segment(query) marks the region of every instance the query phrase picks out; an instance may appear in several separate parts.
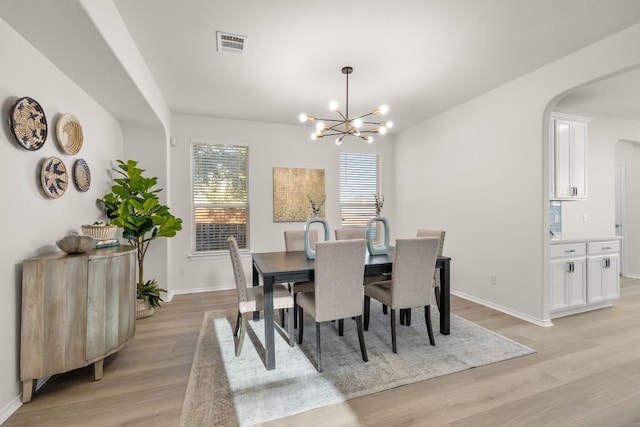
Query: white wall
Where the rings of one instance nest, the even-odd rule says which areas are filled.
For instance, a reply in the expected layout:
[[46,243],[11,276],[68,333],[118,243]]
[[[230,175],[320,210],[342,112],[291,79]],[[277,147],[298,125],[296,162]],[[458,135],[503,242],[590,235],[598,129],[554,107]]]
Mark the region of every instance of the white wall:
[[[339,148],[331,141],[310,141],[309,136],[310,130],[306,127],[228,120],[177,114],[172,117],[172,133],[176,146],[170,147],[171,191],[170,206],[174,214],[184,219],[183,231],[169,241],[171,257],[169,261],[170,293],[184,293],[202,290],[229,289],[235,286],[228,253],[223,251],[219,256],[191,257],[192,208],[190,178],[190,143],[192,139],[208,142],[249,145],[249,166],[250,240],[251,251],[260,252],[284,250],[283,230],[301,229],[305,223],[273,223],[273,167],[314,168],[325,169],[326,217],[331,229],[339,228],[340,221],[339,206],[339,150],[357,152],[378,152],[382,157],[382,192],[386,198],[383,213],[390,221],[392,237],[396,226],[392,208],[395,202],[393,178],[393,141],[390,136],[380,137],[371,145],[358,141],[345,141]],[[247,276],[251,277],[250,258],[248,254],[244,257]]]
[[[616,155],[617,142],[622,139],[635,139],[640,140],[640,123],[574,111],[570,113],[592,118],[588,130],[588,199],[584,201],[571,201],[562,203],[562,220],[563,234],[610,235],[615,235],[615,164],[618,159]],[[628,195],[633,196],[632,189]]]
[[[452,257],[452,292],[542,325],[550,324],[549,310],[548,187],[548,121],[551,108],[567,91],[586,83],[640,64],[640,52],[637,48],[640,37],[640,26],[636,25],[502,86],[404,132],[396,137],[396,215],[399,235],[412,235],[418,227],[441,227],[447,231],[445,252]],[[496,274],[497,285],[489,285],[489,274]]]
[[[0,283],[4,283],[0,309],[0,372],[0,422],[20,404],[21,385],[19,377],[21,283],[21,263],[26,258],[57,250],[55,241],[72,229],[80,233],[80,225],[92,222],[101,215],[94,201],[109,190],[111,184],[107,173],[112,159],[120,157],[123,152],[123,140],[121,128],[114,118],[56,68],[2,20],[0,20],[0,55],[4,60],[0,72],[0,91],[2,123],[0,153],[3,208],[2,212],[3,238],[0,260]],[[21,96],[31,96],[42,105],[48,120],[48,137],[43,147],[35,152],[25,150],[19,146],[9,131],[6,118],[13,101]],[[91,188],[85,193],[79,192],[71,181],[65,194],[60,199],[52,199],[45,196],[40,186],[39,172],[42,160],[50,156],[60,157],[70,173],[74,161],[81,158],[86,160],[91,170]],[[68,155],[60,150],[55,139],[55,123],[61,113],[71,113],[77,116],[83,128],[84,144],[78,155]]]
[[634,123],[628,123],[634,125],[635,131],[630,133],[621,141],[616,144],[616,161],[625,162],[626,176],[626,203],[624,215],[625,222],[624,225],[623,256],[625,257],[625,273],[627,276],[640,278],[640,161],[640,124]]

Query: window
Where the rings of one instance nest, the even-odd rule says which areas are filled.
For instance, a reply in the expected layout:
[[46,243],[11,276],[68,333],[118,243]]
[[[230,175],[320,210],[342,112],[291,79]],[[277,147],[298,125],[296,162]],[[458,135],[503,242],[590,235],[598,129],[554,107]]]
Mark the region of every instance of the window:
[[375,195],[379,193],[380,167],[380,158],[379,154],[363,153],[348,153],[340,152],[340,192],[341,224],[342,228],[365,228],[369,219],[376,215],[375,200]]
[[192,191],[194,211],[194,233],[192,240],[195,253],[222,250],[227,250],[227,236],[234,236],[238,243],[239,248],[248,248],[248,146],[243,146],[194,142],[192,146]]

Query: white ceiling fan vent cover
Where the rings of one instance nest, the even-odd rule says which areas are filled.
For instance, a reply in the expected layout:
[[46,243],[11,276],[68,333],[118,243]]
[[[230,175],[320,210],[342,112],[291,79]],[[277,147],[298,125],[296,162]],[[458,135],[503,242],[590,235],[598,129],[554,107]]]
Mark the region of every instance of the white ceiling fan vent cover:
[[246,55],[247,45],[247,37],[245,36],[217,31],[216,33],[217,37],[217,52],[231,53],[243,55]]

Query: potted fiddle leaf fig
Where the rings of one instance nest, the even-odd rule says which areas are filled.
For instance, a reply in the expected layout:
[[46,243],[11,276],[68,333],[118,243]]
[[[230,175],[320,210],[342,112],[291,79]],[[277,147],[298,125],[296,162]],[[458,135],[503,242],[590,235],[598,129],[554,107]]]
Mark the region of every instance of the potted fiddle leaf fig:
[[168,207],[160,203],[158,193],[163,190],[157,187],[157,177],[144,177],[145,170],[139,168],[136,161],[132,160],[123,161],[117,159],[117,166],[114,170],[118,176],[115,177],[111,191],[96,202],[102,206],[110,223],[123,229],[123,238],[137,250],[138,275],[137,284],[137,297],[139,301],[143,300],[148,307],[148,312],[137,318],[152,314],[154,309],[160,306],[163,301],[159,293],[167,291],[159,287],[155,279],[144,281],[144,260],[150,243],[156,239],[162,237],[171,238],[182,229],[182,220],[171,214]]

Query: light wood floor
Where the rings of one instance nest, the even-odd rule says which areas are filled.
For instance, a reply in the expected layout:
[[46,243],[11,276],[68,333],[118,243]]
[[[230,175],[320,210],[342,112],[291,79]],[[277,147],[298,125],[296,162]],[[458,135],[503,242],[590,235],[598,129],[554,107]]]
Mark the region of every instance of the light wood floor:
[[[613,307],[554,320],[555,326],[548,328],[539,327],[456,297],[452,297],[452,309],[454,313],[534,348],[536,354],[417,383],[266,423],[267,426],[540,426],[640,426],[640,280],[622,279],[621,298]],[[164,305],[152,318],[138,320],[136,336],[130,344],[105,362],[103,380],[93,382],[90,368],[78,370],[58,377],[37,392],[32,402],[21,407],[4,423],[3,427],[24,426],[177,426],[203,312],[234,307],[236,303],[234,290],[179,296]]]

